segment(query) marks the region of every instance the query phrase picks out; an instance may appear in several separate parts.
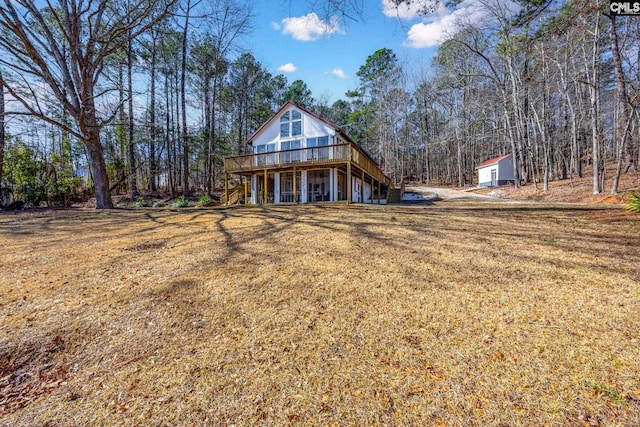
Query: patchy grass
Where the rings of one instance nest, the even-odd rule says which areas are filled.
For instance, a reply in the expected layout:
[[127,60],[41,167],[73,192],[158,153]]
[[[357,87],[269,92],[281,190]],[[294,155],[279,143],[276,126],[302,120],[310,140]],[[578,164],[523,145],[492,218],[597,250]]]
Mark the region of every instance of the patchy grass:
[[640,262],[639,216],[616,210],[571,209],[525,205],[443,205],[437,207],[354,206],[322,205],[217,210],[49,211],[0,215],[0,425],[327,425],[615,425],[640,425]]

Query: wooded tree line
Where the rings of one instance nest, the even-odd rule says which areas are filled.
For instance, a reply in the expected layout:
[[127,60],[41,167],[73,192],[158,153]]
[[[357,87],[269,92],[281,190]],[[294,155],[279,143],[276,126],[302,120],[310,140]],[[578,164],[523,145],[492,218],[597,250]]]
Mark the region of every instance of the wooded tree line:
[[[251,30],[251,7],[237,0],[144,0],[134,9],[125,0],[70,0],[36,8],[32,0],[1,0],[0,5],[0,82],[2,86],[0,133],[7,121],[14,121],[15,134],[0,138],[0,191],[37,202],[45,197],[61,203],[81,188],[84,177],[92,181],[98,207],[111,207],[111,193],[186,195],[195,190],[212,194],[220,183],[223,156],[245,153],[245,141],[284,101],[291,99],[340,125],[371,154],[396,181],[407,179],[462,185],[475,183],[475,166],[490,157],[514,152],[516,182],[537,182],[545,191],[550,180],[581,176],[588,167],[594,172],[593,193],[603,191],[604,178],[635,170],[639,155],[638,68],[640,53],[640,20],[634,17],[613,17],[607,13],[608,2],[597,0],[510,3],[482,0],[484,18],[459,25],[460,31],[441,45],[429,70],[419,72],[398,61],[393,51],[384,48],[372,53],[357,73],[358,85],[337,102],[314,99],[305,82],[271,74],[250,52],[239,50],[240,42]],[[616,178],[608,191],[618,191]]]
[[[608,13],[608,1],[580,0],[565,2],[522,2],[516,3],[482,0],[482,18],[460,24],[460,30],[440,46],[429,73],[414,75],[405,73],[390,50],[381,50],[372,55],[358,73],[361,84],[360,89],[349,94],[351,111],[346,122],[347,129],[383,162],[388,173],[398,180],[407,178],[460,185],[477,184],[475,168],[483,160],[513,152],[516,183],[533,183],[546,192],[550,180],[582,177],[588,167],[593,174],[593,194],[606,191],[616,194],[620,173],[636,172],[640,149],[638,99],[640,84],[640,20],[636,17],[615,17]],[[610,178],[611,188],[604,189],[604,177]],[[341,111],[348,106],[340,103],[335,110]]]

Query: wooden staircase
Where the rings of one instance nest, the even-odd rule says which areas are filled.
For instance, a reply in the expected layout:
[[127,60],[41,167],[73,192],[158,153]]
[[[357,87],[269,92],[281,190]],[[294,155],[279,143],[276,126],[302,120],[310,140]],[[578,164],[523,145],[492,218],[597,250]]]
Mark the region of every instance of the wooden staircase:
[[400,188],[391,188],[388,190],[387,199],[387,204],[398,204],[402,202],[402,198],[404,193],[405,186],[403,182]]
[[228,200],[223,194],[220,199],[221,205],[226,206],[234,205],[242,203],[247,203],[245,195],[245,190],[243,185],[239,185],[229,191]]

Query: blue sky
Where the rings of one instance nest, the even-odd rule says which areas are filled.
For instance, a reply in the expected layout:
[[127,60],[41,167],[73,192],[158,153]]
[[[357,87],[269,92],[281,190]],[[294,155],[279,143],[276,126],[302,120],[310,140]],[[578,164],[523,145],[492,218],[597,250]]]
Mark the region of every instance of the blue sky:
[[316,99],[327,98],[330,103],[345,97],[345,92],[358,86],[356,73],[367,57],[380,48],[392,49],[405,69],[415,74],[419,70],[428,70],[431,59],[443,39],[458,27],[460,18],[470,18],[478,12],[478,0],[464,0],[454,11],[441,6],[433,13],[427,15],[421,14],[416,8],[429,4],[430,0],[413,1],[413,9],[405,7],[398,9],[392,6],[390,0],[369,0],[363,17],[355,21],[323,16],[319,13],[314,12],[307,1],[293,2],[278,0],[257,0],[254,5],[253,31],[245,40],[246,48],[273,74],[284,74],[290,82],[299,79],[305,81]]

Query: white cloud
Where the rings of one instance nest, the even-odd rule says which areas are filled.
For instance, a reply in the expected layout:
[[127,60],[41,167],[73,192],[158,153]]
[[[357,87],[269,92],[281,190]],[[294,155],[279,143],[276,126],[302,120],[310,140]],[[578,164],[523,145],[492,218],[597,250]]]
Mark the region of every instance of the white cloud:
[[282,19],[282,33],[291,35],[294,39],[302,41],[312,41],[317,40],[324,36],[328,36],[337,33],[341,33],[339,26],[337,17],[331,17],[329,22],[322,21],[314,12],[301,17],[293,17]]
[[279,31],[281,29],[281,25],[279,23],[272,21],[271,24],[271,26],[274,30]]
[[443,3],[432,0],[421,0],[403,1],[399,4],[397,4],[392,0],[382,0],[383,13],[388,17],[410,20],[426,14],[432,11],[435,5]]
[[279,72],[288,73],[294,73],[297,69],[297,67],[292,63],[287,63],[277,67],[277,69]]
[[437,46],[441,44],[447,39],[451,37],[463,27],[464,23],[472,22],[477,23],[483,20],[487,17],[488,13],[485,7],[477,0],[466,0],[460,3],[452,12],[445,8],[441,8],[433,14],[426,18],[424,22],[418,23],[413,25],[408,32],[407,39],[405,46],[417,48],[425,48]]
[[340,68],[336,67],[329,73],[339,78],[340,79],[348,79],[349,77],[350,76],[346,75],[344,71]]

